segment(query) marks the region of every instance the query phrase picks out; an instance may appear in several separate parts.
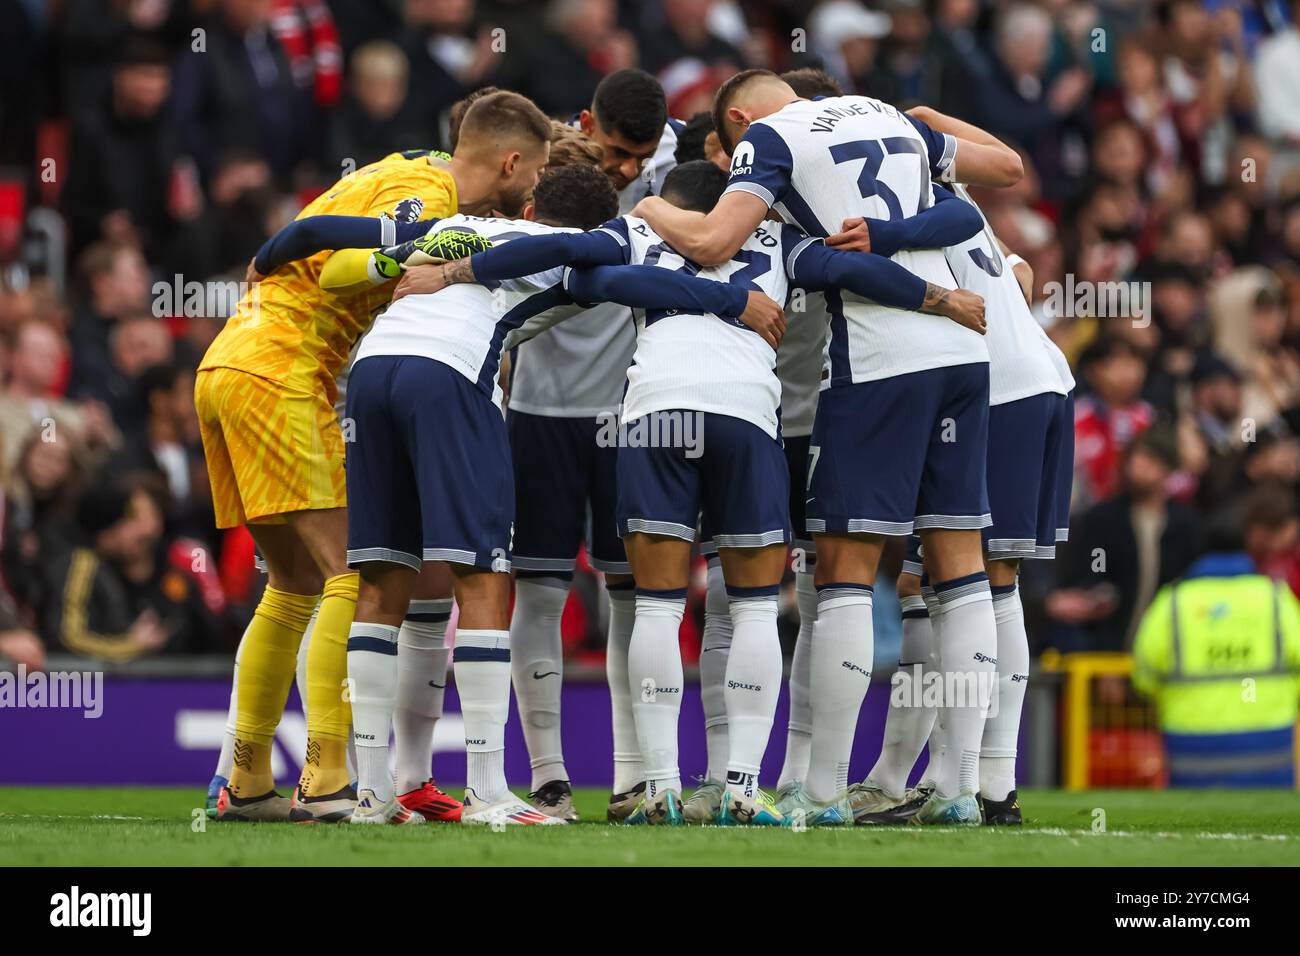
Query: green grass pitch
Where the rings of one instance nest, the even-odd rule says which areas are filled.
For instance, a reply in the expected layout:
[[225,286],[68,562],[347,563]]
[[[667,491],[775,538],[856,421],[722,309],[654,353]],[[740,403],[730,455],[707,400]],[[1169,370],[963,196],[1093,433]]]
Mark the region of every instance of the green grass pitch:
[[1021,829],[849,828],[795,831],[706,828],[630,828],[603,824],[603,791],[579,791],[576,803],[587,822],[562,828],[516,827],[501,830],[434,824],[418,828],[220,824],[193,813],[202,803],[202,790],[0,788],[0,865],[268,865],[291,866],[370,865],[804,865],[920,865],[1233,866],[1300,865],[1300,793],[1270,791],[1098,791],[1075,793],[1042,790],[1021,791],[1026,825]]

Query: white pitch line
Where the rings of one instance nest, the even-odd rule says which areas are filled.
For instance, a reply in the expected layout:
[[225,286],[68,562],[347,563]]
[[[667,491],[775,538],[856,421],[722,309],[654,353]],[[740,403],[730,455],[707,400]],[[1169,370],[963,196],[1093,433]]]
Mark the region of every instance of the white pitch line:
[[[1055,827],[1006,827],[990,828],[981,828],[979,832],[993,831],[1008,835],[1032,836],[1037,835],[1072,838],[1093,838],[1120,837],[1131,838],[1150,837],[1168,839],[1262,840],[1266,841],[1283,842],[1295,840],[1296,836],[1285,834],[1214,832],[1186,833],[1163,831],[1144,831],[1108,830],[1099,832],[1083,829],[1070,829]],[[907,828],[901,827],[886,827],[870,828],[872,832],[894,832],[914,834],[922,833],[955,835],[969,833],[970,829],[963,827],[920,826]]]
[[0,813],[0,819],[37,819],[60,820],[104,820],[143,821],[149,819],[163,819],[161,818],[147,818],[140,816],[108,815],[65,815]]
[[[1111,830],[1097,832],[1085,829],[1070,829],[1058,827],[981,827],[974,830],[983,833],[995,832],[1009,836],[1049,836],[1068,839],[1117,837],[1122,838],[1152,837],[1162,839],[1289,842],[1300,838],[1290,834],[1217,832],[1184,833],[1165,831],[1145,831]],[[882,827],[867,827],[843,828],[840,832],[863,832],[920,835],[965,835],[973,831],[965,827],[918,826],[912,827]],[[110,815],[74,815],[18,814],[0,812],[0,819],[67,820],[104,820],[137,821],[154,820],[167,823],[169,818],[148,818],[140,816]],[[607,836],[612,835],[614,828],[608,828],[601,831]],[[812,830],[825,830],[833,828],[808,828]]]

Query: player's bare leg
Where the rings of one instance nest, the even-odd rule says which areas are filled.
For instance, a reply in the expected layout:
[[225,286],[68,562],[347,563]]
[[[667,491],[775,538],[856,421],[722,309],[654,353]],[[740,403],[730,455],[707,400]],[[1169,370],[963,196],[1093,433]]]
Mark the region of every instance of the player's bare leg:
[[217,818],[225,820],[288,820],[291,802],[275,793],[271,767],[271,749],[293,676],[299,644],[320,594],[323,578],[310,554],[288,525],[256,524],[249,528],[268,565],[268,582],[242,645],[237,681],[234,757],[229,783],[218,797]]
[[430,773],[435,727],[442,715],[450,653],[444,642],[453,605],[454,576],[446,562],[425,561],[422,567],[409,605],[398,632],[397,681],[393,717],[395,771],[397,800],[429,821],[458,822],[462,803],[440,789]]
[[466,794],[461,823],[489,824],[498,820],[508,824],[561,824],[565,821],[544,816],[509,791],[504,772],[504,736],[509,707],[511,674],[510,659],[509,608],[511,579],[508,573],[458,564],[452,565],[459,616],[454,653],[455,673],[465,727],[468,766]]
[[636,617],[628,653],[629,686],[639,748],[644,764],[646,791],[639,807],[625,820],[629,824],[679,824],[683,822],[677,738],[683,683],[683,674],[678,634],[686,603],[691,543],[679,538],[639,533],[627,534],[624,541],[636,583]]
[[921,531],[926,569],[936,596],[931,612],[936,631],[938,670],[944,681],[944,704],[937,719],[940,727],[943,755],[941,767],[935,777],[935,790],[913,818],[916,823],[979,824],[980,818],[977,797],[980,745],[992,687],[996,674],[997,637],[988,578],[985,571],[981,535],[979,530],[929,529]]
[[1020,563],[1018,559],[987,559],[986,566],[993,598],[993,609],[997,632],[997,678],[994,701],[984,727],[979,764],[979,792],[984,823],[991,825],[1019,825],[1023,821],[1017,797],[1015,775],[1019,732],[1029,670],[1029,650],[1023,611],[1017,585]]
[[725,676],[724,691],[728,732],[728,757],[726,771],[726,784],[717,821],[722,825],[782,825],[785,821],[772,800],[759,790],[758,779],[762,757],[769,741],[782,677],[782,660],[777,627],[777,598],[789,546],[783,543],[759,548],[724,548],[719,550],[732,624],[732,643]]
[[424,818],[397,802],[390,770],[388,744],[398,680],[398,635],[414,590],[418,572],[400,563],[377,561],[362,564],[355,617],[350,627],[347,646],[348,687],[357,757],[357,802],[350,819],[357,824],[423,824]]
[[347,750],[351,724],[351,708],[345,692],[347,673],[347,642],[356,607],[359,577],[346,563],[347,516],[344,508],[296,511],[285,516],[288,525],[312,558],[325,581],[307,658],[307,706],[308,740],[303,769],[295,799],[294,818],[301,821],[336,822],[347,819],[356,801],[347,764]]

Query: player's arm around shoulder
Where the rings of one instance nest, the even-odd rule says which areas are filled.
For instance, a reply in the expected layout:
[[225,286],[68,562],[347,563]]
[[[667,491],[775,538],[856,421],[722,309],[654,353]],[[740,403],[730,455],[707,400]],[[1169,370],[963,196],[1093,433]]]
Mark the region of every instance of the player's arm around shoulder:
[[1019,255],[1013,252],[1002,239],[998,239],[998,243],[1006,263],[1011,267],[1027,303],[1033,306],[1034,275],[1032,267]]
[[703,266],[719,265],[731,259],[767,215],[768,205],[762,198],[744,191],[724,193],[712,211],[706,214],[677,208],[659,197],[646,197],[634,208],[632,215],[646,220],[652,229],[682,255]]
[[629,260],[628,224],[621,216],[589,231],[554,230],[519,237],[487,249],[466,248],[465,253],[445,256],[445,264],[436,269],[415,269],[404,274],[394,298],[413,292],[436,292],[447,285],[463,283],[492,283],[532,276],[565,266],[582,267],[626,265]]
[[[318,283],[321,289],[334,295],[351,295],[372,289],[398,277],[400,269],[389,259],[383,257],[379,250],[357,249],[340,249],[333,252],[326,261],[319,276]],[[392,274],[387,274],[387,270],[391,270]]]
[[[412,230],[427,235],[438,221],[456,214],[455,182],[443,171],[430,167],[412,176],[397,176],[390,182],[378,182],[368,202],[368,214],[389,217],[394,221],[399,238],[406,238]],[[409,239],[397,247],[381,249],[341,249],[334,252],[322,268],[319,283],[322,289],[336,295],[349,295],[369,290],[403,276],[404,269],[440,261],[419,244],[419,239]],[[409,285],[402,295],[415,291]],[[394,298],[400,298],[395,288]]]
[[908,116],[932,130],[953,137],[956,141],[956,152],[947,181],[952,181],[997,188],[1016,185],[1024,176],[1023,163],[1018,153],[1009,146],[978,127],[942,113],[921,104],[907,111]]

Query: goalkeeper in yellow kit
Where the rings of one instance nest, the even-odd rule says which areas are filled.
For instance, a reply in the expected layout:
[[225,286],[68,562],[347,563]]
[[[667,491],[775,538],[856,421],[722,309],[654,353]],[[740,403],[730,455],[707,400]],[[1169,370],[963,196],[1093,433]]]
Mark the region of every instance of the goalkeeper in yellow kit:
[[[355,802],[346,765],[346,749],[351,717],[346,694],[346,642],[356,603],[358,576],[347,568],[344,436],[334,411],[336,380],[352,348],[392,293],[387,284],[341,298],[322,293],[317,282],[328,251],[278,268],[246,294],[200,363],[195,392],[218,527],[247,524],[267,564],[268,584],[244,639],[239,662],[233,769],[217,807],[219,819],[289,820],[292,802],[274,792],[270,748],[293,676],[299,643],[314,609],[320,603],[307,658],[308,745],[302,776],[292,805],[294,819],[346,820]],[[478,99],[465,114],[455,154],[446,161],[424,154],[394,154],[345,178],[302,210],[300,218],[329,214],[377,217],[376,246],[394,223],[465,214],[517,213],[531,194],[549,154],[550,123],[533,103],[518,94],[500,91]]]

